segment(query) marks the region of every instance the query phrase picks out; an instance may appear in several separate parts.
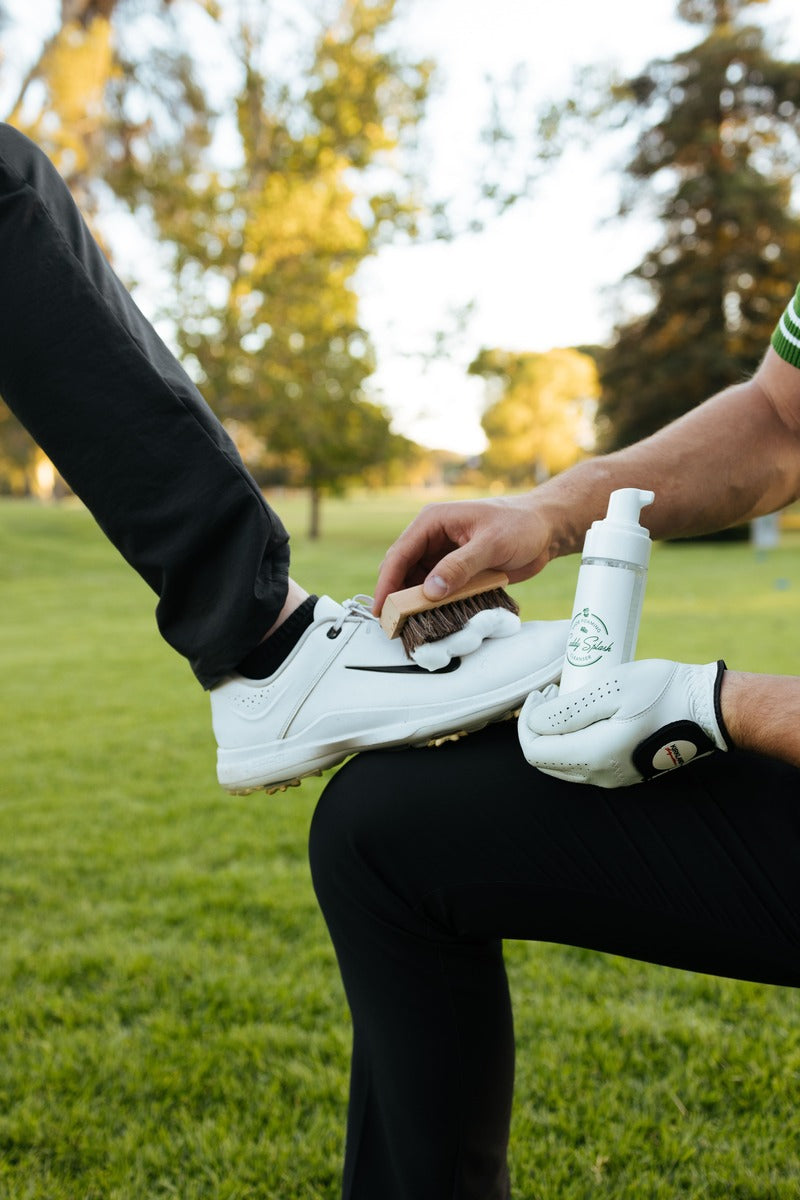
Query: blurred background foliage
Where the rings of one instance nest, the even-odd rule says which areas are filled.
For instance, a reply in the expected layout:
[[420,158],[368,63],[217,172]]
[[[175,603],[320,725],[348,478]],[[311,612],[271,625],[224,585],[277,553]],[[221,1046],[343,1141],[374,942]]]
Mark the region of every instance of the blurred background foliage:
[[637,77],[612,90],[608,112],[632,121],[637,131],[633,153],[626,165],[621,215],[643,201],[653,205],[661,225],[661,238],[624,283],[637,291],[645,311],[621,323],[603,361],[599,427],[600,448],[614,449],[646,436],[711,395],[751,374],[759,363],[778,317],[800,279],[800,222],[792,202],[800,142],[800,65],[774,57],[763,29],[747,21],[748,8],[768,0],[681,0],[677,11],[701,33],[696,46],[671,60],[653,62]]
[[489,444],[482,464],[492,477],[506,478],[512,486],[531,487],[573,464],[593,446],[593,424],[598,393],[597,365],[590,354],[569,348],[560,348],[544,353],[523,353],[500,350],[483,350],[470,365],[469,372],[486,379],[489,402],[481,422]]
[[[237,6],[218,0],[61,0],[59,25],[40,47],[4,117],[39,143],[57,165],[90,223],[108,207],[129,211],[151,243],[166,281],[163,312],[181,360],[236,439],[251,470],[264,485],[309,488],[312,533],[319,530],[319,499],[353,482],[417,484],[453,480],[528,487],[589,453],[616,448],[650,432],[753,369],[800,274],[800,223],[793,201],[793,170],[799,151],[800,64],[783,61],[764,24],[752,22],[749,10],[770,0],[678,0],[676,14],[698,30],[693,47],[625,79],[589,63],[566,96],[531,114],[524,136],[509,114],[526,100],[520,85],[504,80],[481,136],[486,155],[465,232],[500,214],[536,186],[537,171],[574,140],[624,132],[630,152],[620,174],[620,219],[642,206],[659,218],[660,240],[616,288],[617,324],[609,346],[535,352],[485,347],[468,369],[486,380],[486,454],[467,463],[393,433],[389,412],[369,393],[376,352],[360,319],[354,277],[363,261],[391,241],[459,236],[448,203],[430,195],[417,145],[436,66],[401,49],[396,22],[417,0],[326,0],[288,6],[275,0]],[[0,408],[0,490],[16,494],[58,494],[59,482],[7,410]],[[226,89],[191,54],[199,39],[219,39],[235,69]]]

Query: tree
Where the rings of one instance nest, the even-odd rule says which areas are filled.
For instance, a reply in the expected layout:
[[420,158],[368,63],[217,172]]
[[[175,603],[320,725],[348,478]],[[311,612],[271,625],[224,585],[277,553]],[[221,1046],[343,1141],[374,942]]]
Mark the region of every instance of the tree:
[[469,372],[485,379],[496,396],[484,413],[482,424],[490,445],[482,458],[484,469],[514,485],[533,485],[568,467],[585,455],[598,391],[597,369],[593,358],[574,349],[564,348],[541,353],[521,353],[483,349],[469,367]]
[[[180,5],[164,0],[61,0],[61,23],[22,82],[11,118],[49,152],[89,217],[111,197],[127,206],[171,258],[172,275],[161,313],[183,360],[216,411],[247,440],[255,469],[299,483],[312,489],[312,532],[318,529],[319,497],[405,444],[389,432],[388,414],[365,393],[374,356],[359,319],[353,280],[362,261],[392,237],[453,236],[444,204],[430,204],[410,153],[426,102],[433,65],[393,49],[392,27],[402,0],[317,0],[301,7],[284,0],[238,5],[202,0]],[[470,228],[511,204],[530,182],[531,171],[511,158],[500,112],[495,112],[484,146],[499,168],[479,184],[479,203],[467,205]],[[209,101],[209,82],[191,59],[192,41],[181,23],[189,11],[205,13],[205,34],[227,57],[236,81]]]
[[678,15],[704,30],[700,42],[669,60],[657,60],[613,94],[612,110],[640,123],[635,151],[626,168],[631,190],[621,208],[624,215],[642,196],[654,197],[663,230],[661,240],[628,277],[650,298],[649,310],[621,324],[603,362],[599,426],[601,446],[608,451],[639,439],[755,369],[776,321],[800,275],[800,223],[790,204],[799,148],[800,64],[783,62],[772,54],[762,28],[743,22],[747,8],[761,0],[679,0]]
[[[233,31],[207,16],[216,37],[226,38],[240,81],[217,121],[189,59],[157,44],[125,53],[124,29],[129,7],[121,0],[65,0],[60,27],[23,84],[13,119],[44,144],[87,209],[99,178],[135,213],[153,222],[163,246],[172,247],[175,291],[166,304],[176,344],[218,415],[262,439],[262,459],[273,464],[279,454],[292,481],[311,489],[311,534],[319,532],[319,498],[403,444],[390,433],[388,414],[365,396],[364,385],[375,364],[368,336],[360,325],[353,278],[362,260],[399,231],[415,236],[420,202],[409,179],[403,151],[424,110],[432,64],[411,60],[390,48],[396,0],[320,0],[299,41],[291,42],[280,73],[266,61],[268,24],[283,6],[276,2],[252,8]],[[211,146],[213,133],[224,124],[229,144],[238,142],[238,163],[221,170]],[[38,109],[24,102],[34,78],[46,86]],[[147,12],[172,21],[172,15],[150,0]]]
[[270,84],[261,62],[262,37],[250,26],[240,30],[242,85],[235,105],[241,164],[232,170],[195,172],[181,188],[146,194],[161,232],[174,246],[180,318],[175,334],[217,412],[259,434],[267,459],[282,458],[292,482],[309,488],[311,498],[310,535],[318,535],[320,498],[393,452],[401,443],[391,435],[388,414],[365,396],[364,383],[375,365],[368,335],[359,323],[353,276],[367,255],[401,227],[413,232],[416,204],[401,172],[390,164],[408,130],[421,119],[427,88],[429,64],[407,63],[383,48],[395,4],[345,0],[335,21],[321,30],[308,65],[297,64],[291,89]]

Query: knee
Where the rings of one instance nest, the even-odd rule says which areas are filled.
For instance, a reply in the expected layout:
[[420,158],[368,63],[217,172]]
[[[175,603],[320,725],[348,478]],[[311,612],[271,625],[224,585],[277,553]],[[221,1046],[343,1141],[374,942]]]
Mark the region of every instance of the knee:
[[0,156],[16,170],[20,175],[29,180],[36,174],[35,167],[43,160],[48,163],[50,162],[35,143],[25,135],[9,124],[0,122]]
[[[24,134],[8,124],[0,123],[0,189],[14,194],[18,203],[29,205],[35,202],[35,196],[48,201],[50,205],[58,205],[58,197],[70,195],[66,185],[53,164],[43,150]],[[20,180],[24,181],[26,188],[20,188]]]
[[353,883],[359,867],[359,847],[364,837],[362,826],[368,825],[366,806],[368,802],[369,784],[362,767],[362,756],[358,756],[339,770],[329,781],[322,793],[312,819],[309,835],[309,859],[313,884],[323,911],[346,879]]
[[329,922],[346,909],[352,918],[356,912],[407,904],[406,896],[409,874],[404,848],[408,832],[400,785],[392,764],[400,756],[379,752],[356,756],[340,769],[323,791],[311,823],[309,838],[309,859],[313,884],[321,908]]

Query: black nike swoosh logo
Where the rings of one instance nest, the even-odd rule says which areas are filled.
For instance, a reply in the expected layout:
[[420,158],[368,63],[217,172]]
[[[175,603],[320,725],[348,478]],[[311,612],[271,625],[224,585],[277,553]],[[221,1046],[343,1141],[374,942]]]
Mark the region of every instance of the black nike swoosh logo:
[[360,671],[380,673],[416,674],[431,675],[454,672],[461,666],[461,658],[455,656],[447,665],[431,671],[417,664],[403,664],[379,666],[363,666],[346,664],[346,669]]

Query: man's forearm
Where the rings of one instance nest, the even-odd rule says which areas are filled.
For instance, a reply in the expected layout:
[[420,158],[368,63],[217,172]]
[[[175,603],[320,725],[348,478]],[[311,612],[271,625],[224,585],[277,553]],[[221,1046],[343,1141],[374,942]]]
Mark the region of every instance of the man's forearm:
[[723,677],[720,698],[723,716],[732,741],[737,748],[753,751],[774,757],[800,767],[800,677],[778,676],[726,671]]
[[426,506],[388,549],[375,586],[375,612],[379,612],[387,594],[412,583],[423,583],[427,598],[438,601],[488,567],[503,569],[513,584],[537,574],[551,559],[579,551],[591,522],[604,516],[611,491],[629,486],[655,492],[655,502],[645,509],[642,520],[656,539],[715,531],[777,509],[800,497],[800,314],[792,318],[799,363],[784,360],[771,345],[754,379],[723,391],[646,440],[618,452],[588,460],[525,494],[479,501],[460,501]]
[[653,489],[657,498],[641,517],[655,538],[711,532],[780,508],[800,495],[800,435],[794,426],[792,405],[777,403],[775,393],[800,380],[800,371],[784,363],[771,351],[757,375],[750,381],[727,389],[649,438],[623,450],[582,463],[535,490],[535,504],[551,509],[553,536],[551,558],[580,549],[584,533],[591,521],[603,515],[609,493],[620,486]]

